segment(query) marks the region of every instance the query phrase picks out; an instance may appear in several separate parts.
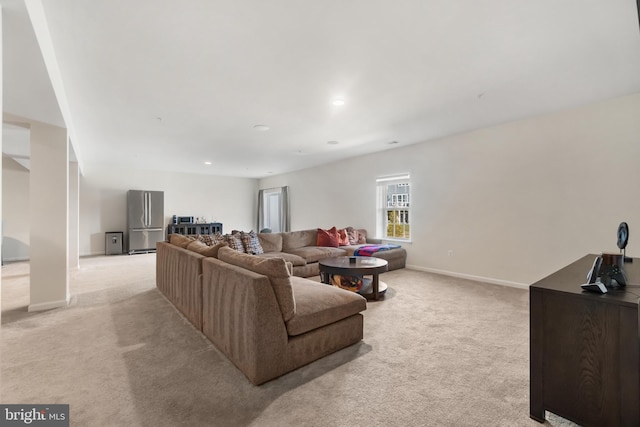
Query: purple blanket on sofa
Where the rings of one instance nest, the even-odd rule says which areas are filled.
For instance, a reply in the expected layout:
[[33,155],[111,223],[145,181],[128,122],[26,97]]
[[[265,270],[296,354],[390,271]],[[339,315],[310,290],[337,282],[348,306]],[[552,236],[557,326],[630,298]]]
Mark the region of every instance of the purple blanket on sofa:
[[382,245],[365,245],[355,250],[354,253],[355,256],[373,256],[374,253],[381,251],[393,249],[402,247],[400,245],[388,244]]

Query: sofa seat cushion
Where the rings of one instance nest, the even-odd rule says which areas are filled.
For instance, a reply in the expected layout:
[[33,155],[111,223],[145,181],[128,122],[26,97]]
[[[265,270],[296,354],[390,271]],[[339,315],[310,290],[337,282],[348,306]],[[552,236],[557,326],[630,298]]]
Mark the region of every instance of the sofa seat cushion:
[[295,266],[302,266],[306,265],[306,261],[303,257],[293,254],[282,252],[267,252],[260,254],[256,255],[257,257],[266,258],[282,258],[287,262],[291,262]]
[[300,248],[288,250],[287,252],[292,254],[297,255],[305,259],[307,263],[311,263],[316,262],[322,259],[333,257],[344,256],[346,255],[346,251],[341,248],[329,247],[308,246]]
[[295,315],[296,309],[296,304],[291,283],[291,277],[285,261],[281,258],[263,258],[256,256],[238,252],[227,246],[219,248],[218,259],[224,262],[235,265],[268,277],[272,287],[284,321],[288,321]]
[[307,279],[293,276],[291,281],[296,301],[296,313],[286,324],[288,336],[296,336],[341,320],[366,310],[366,301],[361,295]]

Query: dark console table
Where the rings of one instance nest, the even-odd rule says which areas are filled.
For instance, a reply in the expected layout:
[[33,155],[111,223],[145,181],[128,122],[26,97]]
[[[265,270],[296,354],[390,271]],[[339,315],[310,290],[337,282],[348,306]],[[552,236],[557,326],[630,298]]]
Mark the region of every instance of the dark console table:
[[640,426],[640,398],[638,308],[640,289],[640,258],[624,264],[628,285],[626,290],[610,289],[607,294],[598,294],[584,291],[580,288],[597,255],[588,255],[530,286],[530,417],[544,423],[546,410],[584,426]]
[[220,223],[186,223],[184,224],[172,224],[168,225],[167,233],[170,234],[196,235],[199,234],[206,235],[218,233],[222,234],[222,229],[223,225]]

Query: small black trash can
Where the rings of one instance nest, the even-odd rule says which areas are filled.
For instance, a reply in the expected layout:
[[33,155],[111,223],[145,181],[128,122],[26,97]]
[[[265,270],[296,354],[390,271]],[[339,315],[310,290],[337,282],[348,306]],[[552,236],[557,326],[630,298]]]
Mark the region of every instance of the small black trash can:
[[105,255],[114,255],[123,253],[123,232],[120,231],[116,232],[105,232]]

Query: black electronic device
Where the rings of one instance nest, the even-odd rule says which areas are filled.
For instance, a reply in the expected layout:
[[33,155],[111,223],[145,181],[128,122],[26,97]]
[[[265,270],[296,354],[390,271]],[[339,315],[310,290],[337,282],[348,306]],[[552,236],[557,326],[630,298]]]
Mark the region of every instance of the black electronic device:
[[602,253],[602,263],[599,271],[600,279],[606,287],[613,287],[617,286],[624,287],[626,284],[626,278],[623,269],[623,254],[607,253]]
[[629,257],[626,257],[626,247],[628,243],[629,233],[629,228],[627,222],[622,222],[619,226],[617,232],[617,245],[622,253],[624,258],[624,262],[632,263],[633,259]]
[[178,216],[177,219],[177,223],[180,224],[193,224],[194,222],[194,217],[192,216]]
[[603,294],[607,293],[607,289],[605,285],[599,280],[599,274],[603,259],[602,256],[597,256],[590,270],[587,275],[587,283],[581,285],[581,289],[589,291]]

